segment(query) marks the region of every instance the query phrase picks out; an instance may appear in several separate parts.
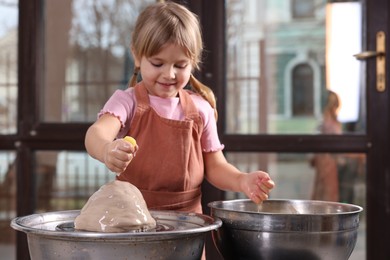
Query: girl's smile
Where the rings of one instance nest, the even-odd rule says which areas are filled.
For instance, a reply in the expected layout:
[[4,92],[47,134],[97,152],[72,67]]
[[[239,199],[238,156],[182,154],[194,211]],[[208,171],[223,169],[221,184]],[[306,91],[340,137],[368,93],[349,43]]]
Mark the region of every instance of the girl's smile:
[[159,84],[163,86],[164,87],[169,87],[174,85],[177,83],[167,83],[157,82],[157,84]]
[[149,93],[149,94],[165,98],[172,97],[176,97],[179,90],[185,87],[189,80],[193,68],[192,63],[184,48],[172,43],[168,43],[162,47],[159,53],[150,57],[143,56],[140,61],[136,58],[136,63],[139,62],[142,77],[143,82]]

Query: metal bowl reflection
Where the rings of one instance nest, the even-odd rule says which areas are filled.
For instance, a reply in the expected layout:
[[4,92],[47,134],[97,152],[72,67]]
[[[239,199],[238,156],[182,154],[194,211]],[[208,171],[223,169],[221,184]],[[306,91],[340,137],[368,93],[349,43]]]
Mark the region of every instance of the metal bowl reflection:
[[359,214],[363,209],[356,205],[332,202],[304,200],[268,200],[258,205],[249,200],[232,200],[230,201],[216,201],[208,204],[211,210],[211,216],[221,219],[223,223],[222,227],[217,230],[212,231],[213,240],[221,255],[226,259],[257,259],[276,260],[281,259],[318,260],[344,260],[349,258],[356,244],[359,221]]

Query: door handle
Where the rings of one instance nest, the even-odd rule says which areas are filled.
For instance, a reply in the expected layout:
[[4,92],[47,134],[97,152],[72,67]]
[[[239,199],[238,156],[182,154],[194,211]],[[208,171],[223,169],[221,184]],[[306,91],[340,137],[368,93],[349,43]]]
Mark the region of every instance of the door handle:
[[386,87],[386,77],[385,70],[386,72],[385,53],[386,55],[385,48],[385,34],[383,31],[379,31],[376,35],[376,51],[365,51],[354,55],[355,58],[359,60],[365,60],[374,57],[376,57],[376,85],[377,91],[381,92],[385,91]]

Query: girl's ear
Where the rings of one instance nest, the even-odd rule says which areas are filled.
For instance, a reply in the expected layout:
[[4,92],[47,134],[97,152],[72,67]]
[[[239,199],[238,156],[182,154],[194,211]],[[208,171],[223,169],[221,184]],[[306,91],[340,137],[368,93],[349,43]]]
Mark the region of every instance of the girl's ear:
[[138,67],[139,69],[140,65],[140,59],[136,53],[132,45],[131,50],[131,52],[134,59],[135,67]]

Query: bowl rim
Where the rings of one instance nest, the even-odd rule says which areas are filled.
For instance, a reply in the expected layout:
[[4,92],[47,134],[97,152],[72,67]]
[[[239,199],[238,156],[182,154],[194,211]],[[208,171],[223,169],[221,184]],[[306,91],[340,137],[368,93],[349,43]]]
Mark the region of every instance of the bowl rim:
[[354,208],[354,210],[341,212],[317,213],[294,213],[272,212],[264,212],[260,211],[258,212],[246,210],[241,210],[218,207],[216,205],[239,203],[249,203],[256,204],[252,200],[248,199],[233,199],[231,200],[219,200],[211,202],[207,204],[210,209],[219,211],[228,212],[244,213],[248,214],[265,215],[292,215],[315,216],[324,216],[347,215],[360,213],[364,210],[361,206],[353,204],[348,203],[327,201],[317,200],[293,199],[269,199],[262,202],[263,203],[276,202],[280,203],[283,202],[306,203],[324,204],[342,207]]
[[[10,225],[15,230],[24,232],[24,233],[44,236],[68,238],[83,239],[87,238],[106,239],[125,239],[127,240],[131,238],[149,240],[158,237],[159,239],[170,238],[173,236],[177,237],[202,234],[217,229],[222,226],[222,221],[220,218],[197,213],[188,213],[175,211],[161,210],[149,210],[153,217],[157,214],[171,216],[177,215],[180,218],[189,217],[203,219],[206,225],[193,228],[172,231],[150,232],[119,232],[115,233],[105,232],[100,232],[84,231],[78,230],[75,232],[56,230],[51,230],[32,227],[25,224],[29,219],[36,218],[44,219],[45,217],[49,218],[57,214],[70,214],[73,218],[63,219],[64,222],[72,222],[76,216],[79,214],[80,210],[66,210],[62,211],[55,211],[40,213],[17,217],[11,220]],[[156,218],[161,218],[162,216]]]

